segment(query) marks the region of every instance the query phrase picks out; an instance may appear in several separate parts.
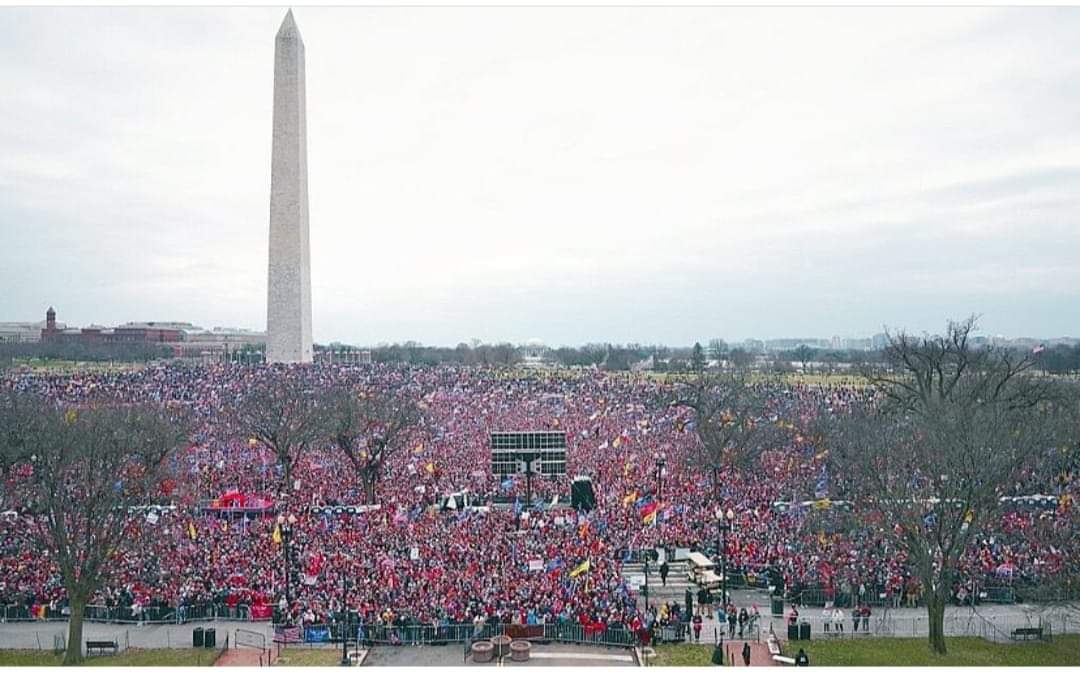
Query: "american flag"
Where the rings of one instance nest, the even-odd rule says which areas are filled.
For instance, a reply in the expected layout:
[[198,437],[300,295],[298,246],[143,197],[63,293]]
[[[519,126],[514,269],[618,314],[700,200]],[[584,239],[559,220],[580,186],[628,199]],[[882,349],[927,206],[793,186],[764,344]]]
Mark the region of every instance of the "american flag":
[[298,643],[303,642],[303,635],[300,626],[287,626],[283,627],[275,627],[274,642],[293,643]]

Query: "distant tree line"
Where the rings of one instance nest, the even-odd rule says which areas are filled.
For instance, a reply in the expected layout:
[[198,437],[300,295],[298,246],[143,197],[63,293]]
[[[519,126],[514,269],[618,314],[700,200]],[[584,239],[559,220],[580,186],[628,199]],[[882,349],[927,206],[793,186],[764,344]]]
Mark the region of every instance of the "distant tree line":
[[1059,375],[1080,375],[1080,344],[1072,345],[1060,344],[1055,346],[1046,348],[1037,355],[1037,367],[1048,374]]
[[131,343],[85,343],[73,340],[61,342],[22,343],[0,344],[0,364],[10,365],[15,359],[44,359],[48,360],[142,362],[173,357],[173,349],[167,345]]

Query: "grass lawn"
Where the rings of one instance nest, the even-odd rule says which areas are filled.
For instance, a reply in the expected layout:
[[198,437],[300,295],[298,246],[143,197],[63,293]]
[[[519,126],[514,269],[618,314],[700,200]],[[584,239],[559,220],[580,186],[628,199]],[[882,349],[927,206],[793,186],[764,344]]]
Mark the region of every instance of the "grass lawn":
[[[144,650],[132,649],[114,656],[109,655],[86,657],[83,664],[89,666],[211,666],[222,651],[214,649],[160,649]],[[55,655],[50,652],[23,650],[0,650],[0,666],[60,666],[63,659],[62,655]]]
[[275,662],[274,666],[339,666],[341,661],[341,650],[337,648],[330,649],[326,648],[285,648]]
[[813,666],[1080,666],[1080,635],[1056,636],[1052,643],[1036,643],[996,644],[974,637],[946,638],[948,654],[943,657],[932,654],[925,638],[917,639],[886,638],[859,640],[812,641],[805,643],[791,643],[784,648],[784,655],[793,656],[801,645],[807,653]]
[[[940,657],[931,653],[926,639],[882,638],[859,640],[837,640],[790,643],[784,646],[784,654],[793,657],[802,646],[809,657],[811,666],[1080,666],[1080,635],[1056,636],[1052,643],[1037,643],[995,644],[979,638],[947,638],[948,655]],[[649,661],[650,666],[711,666],[712,647],[679,644],[656,646],[657,656]]]
[[648,660],[649,666],[713,666],[711,659],[713,647],[682,643],[684,644],[667,644],[655,646],[657,656]]

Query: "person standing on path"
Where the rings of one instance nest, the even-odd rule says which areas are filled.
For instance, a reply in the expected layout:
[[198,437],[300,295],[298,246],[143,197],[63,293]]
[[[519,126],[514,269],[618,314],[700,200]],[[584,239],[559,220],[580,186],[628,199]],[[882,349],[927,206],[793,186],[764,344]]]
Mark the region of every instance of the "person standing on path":
[[660,575],[662,583],[662,586],[666,587],[666,580],[669,574],[670,569],[668,564],[666,560],[660,565]]
[[702,618],[700,614],[695,614],[693,618],[693,623],[694,639],[696,643],[700,643],[700,637],[702,626]]
[[742,653],[742,658],[744,662],[744,666],[749,666],[751,658],[751,650],[750,646],[748,642],[744,642]]

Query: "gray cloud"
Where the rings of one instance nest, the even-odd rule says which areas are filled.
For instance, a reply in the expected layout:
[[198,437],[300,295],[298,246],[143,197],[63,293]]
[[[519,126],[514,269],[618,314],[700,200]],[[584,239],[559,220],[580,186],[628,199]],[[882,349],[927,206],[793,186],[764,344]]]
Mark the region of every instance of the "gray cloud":
[[[471,337],[572,343],[601,339],[686,343],[695,339],[874,333],[884,325],[937,330],[946,318],[981,311],[987,331],[1012,335],[1080,335],[1073,311],[1080,294],[1078,207],[1080,97],[1073,86],[1080,71],[1078,9],[301,8],[295,12],[307,46],[314,324],[316,339],[368,343],[399,338],[451,344]],[[78,324],[155,318],[260,328],[265,324],[265,275],[273,41],[281,11],[273,8],[2,8],[0,17],[0,319],[38,319],[49,304]]]

